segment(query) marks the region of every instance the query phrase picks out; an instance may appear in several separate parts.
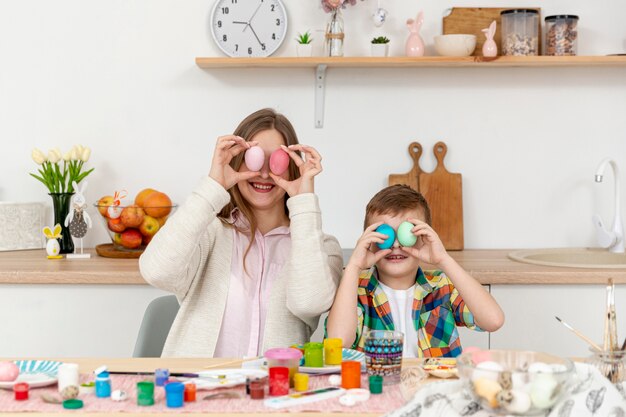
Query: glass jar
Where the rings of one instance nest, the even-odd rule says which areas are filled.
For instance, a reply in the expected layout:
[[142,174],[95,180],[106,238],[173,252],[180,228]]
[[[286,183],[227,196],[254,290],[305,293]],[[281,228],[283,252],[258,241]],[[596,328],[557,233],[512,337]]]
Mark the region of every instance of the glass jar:
[[577,33],[577,26],[579,17],[575,15],[554,15],[545,17],[545,30],[546,34],[545,41],[545,55],[554,56],[573,56],[577,55],[577,48],[578,44]]
[[617,384],[626,381],[626,350],[606,351],[599,351],[595,349],[590,349],[592,353],[592,357],[588,359],[588,362],[597,368],[601,374],[614,384]]
[[501,24],[502,30],[501,34],[502,40],[502,54],[506,56],[536,56],[539,52],[539,14],[537,10],[529,9],[510,9],[501,11]]

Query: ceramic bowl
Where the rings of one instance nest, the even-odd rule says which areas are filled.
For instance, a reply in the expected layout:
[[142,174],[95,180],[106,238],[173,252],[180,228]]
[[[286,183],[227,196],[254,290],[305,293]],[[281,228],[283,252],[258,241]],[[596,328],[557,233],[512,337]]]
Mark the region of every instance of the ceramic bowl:
[[440,56],[458,57],[469,56],[474,52],[476,45],[476,36],[467,34],[449,34],[443,35],[435,36],[434,41],[435,49]]
[[503,415],[525,416],[543,414],[568,394],[574,372],[574,364],[569,360],[539,352],[525,351],[495,350],[475,351],[464,353],[457,358],[457,366],[460,377],[464,385],[485,410],[492,413]]

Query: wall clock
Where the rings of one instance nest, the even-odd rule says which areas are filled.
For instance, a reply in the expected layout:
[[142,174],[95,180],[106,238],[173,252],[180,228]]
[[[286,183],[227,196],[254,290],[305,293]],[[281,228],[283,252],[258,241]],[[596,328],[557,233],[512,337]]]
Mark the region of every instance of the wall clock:
[[216,0],[211,15],[211,33],[218,47],[227,55],[233,57],[266,57],[271,55],[280,47],[286,36],[288,23],[286,10],[281,0]]

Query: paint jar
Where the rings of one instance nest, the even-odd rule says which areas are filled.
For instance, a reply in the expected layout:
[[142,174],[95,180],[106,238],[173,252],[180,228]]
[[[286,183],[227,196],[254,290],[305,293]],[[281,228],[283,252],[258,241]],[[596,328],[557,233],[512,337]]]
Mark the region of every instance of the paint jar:
[[361,362],[357,361],[345,361],[341,363],[341,380],[342,378],[341,387],[347,389],[360,388],[361,384]]
[[501,12],[501,34],[502,54],[508,56],[534,56],[539,55],[539,14],[537,10],[531,9],[508,9]]
[[150,406],[154,405],[154,386],[155,386],[153,381],[142,381],[137,383],[137,404],[140,406]]
[[303,354],[299,350],[292,348],[274,348],[266,351],[264,355],[268,362],[268,368],[277,367],[286,367],[289,371],[289,386],[293,387],[293,377],[298,370],[299,364]]
[[58,384],[58,390],[60,394],[66,387],[71,386],[79,386],[79,368],[78,364],[72,363],[63,363],[59,365],[57,372]]
[[287,395],[289,392],[289,368],[283,367],[270,367],[269,370],[269,396],[278,396]]
[[28,400],[29,396],[29,384],[24,382],[20,382],[13,385],[14,394],[15,396],[15,400],[19,401]]
[[370,375],[369,378],[369,389],[371,394],[381,394],[383,389],[383,377],[379,375]]
[[342,338],[328,338],[323,340],[324,352],[325,365],[340,365],[342,361]]
[[110,376],[108,370],[100,373],[96,376],[95,383],[95,391],[96,397],[103,398],[109,398],[111,395],[111,383]]
[[294,389],[299,392],[307,391],[308,390],[309,382],[309,374],[297,373],[294,376]]
[[164,386],[167,382],[169,378],[170,372],[169,374],[169,369],[161,368],[159,368],[155,370],[155,382],[156,386]]
[[251,399],[264,399],[265,395],[266,378],[260,378],[251,380],[249,385],[250,395]]
[[196,385],[193,383],[187,383],[189,384],[185,384],[184,391],[184,402],[192,402],[196,401]]
[[382,330],[371,330],[366,335],[364,349],[368,375],[378,375],[383,376],[385,385],[399,384],[402,364],[402,358],[404,334],[398,331]]
[[323,343],[315,342],[309,342],[304,345],[304,365],[308,367],[324,367],[324,357],[323,355],[324,351],[324,347]]
[[168,408],[179,408],[183,406],[184,392],[185,387],[183,383],[179,382],[170,382],[165,384],[166,400],[166,404]]

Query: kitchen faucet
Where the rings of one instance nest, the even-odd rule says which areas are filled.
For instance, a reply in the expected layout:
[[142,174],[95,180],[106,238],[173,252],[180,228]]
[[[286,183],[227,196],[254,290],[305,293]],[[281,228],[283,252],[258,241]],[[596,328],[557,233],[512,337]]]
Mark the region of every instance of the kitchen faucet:
[[599,165],[595,177],[595,181],[599,183],[603,181],[604,171],[608,163],[612,167],[615,179],[615,189],[614,193],[615,203],[615,210],[612,230],[608,231],[605,227],[601,218],[597,213],[593,217],[593,222],[596,229],[598,240],[601,246],[609,249],[610,252],[617,253],[625,253],[624,242],[624,233],[623,224],[621,219],[620,206],[620,188],[619,171],[616,162],[609,158],[605,158]]

